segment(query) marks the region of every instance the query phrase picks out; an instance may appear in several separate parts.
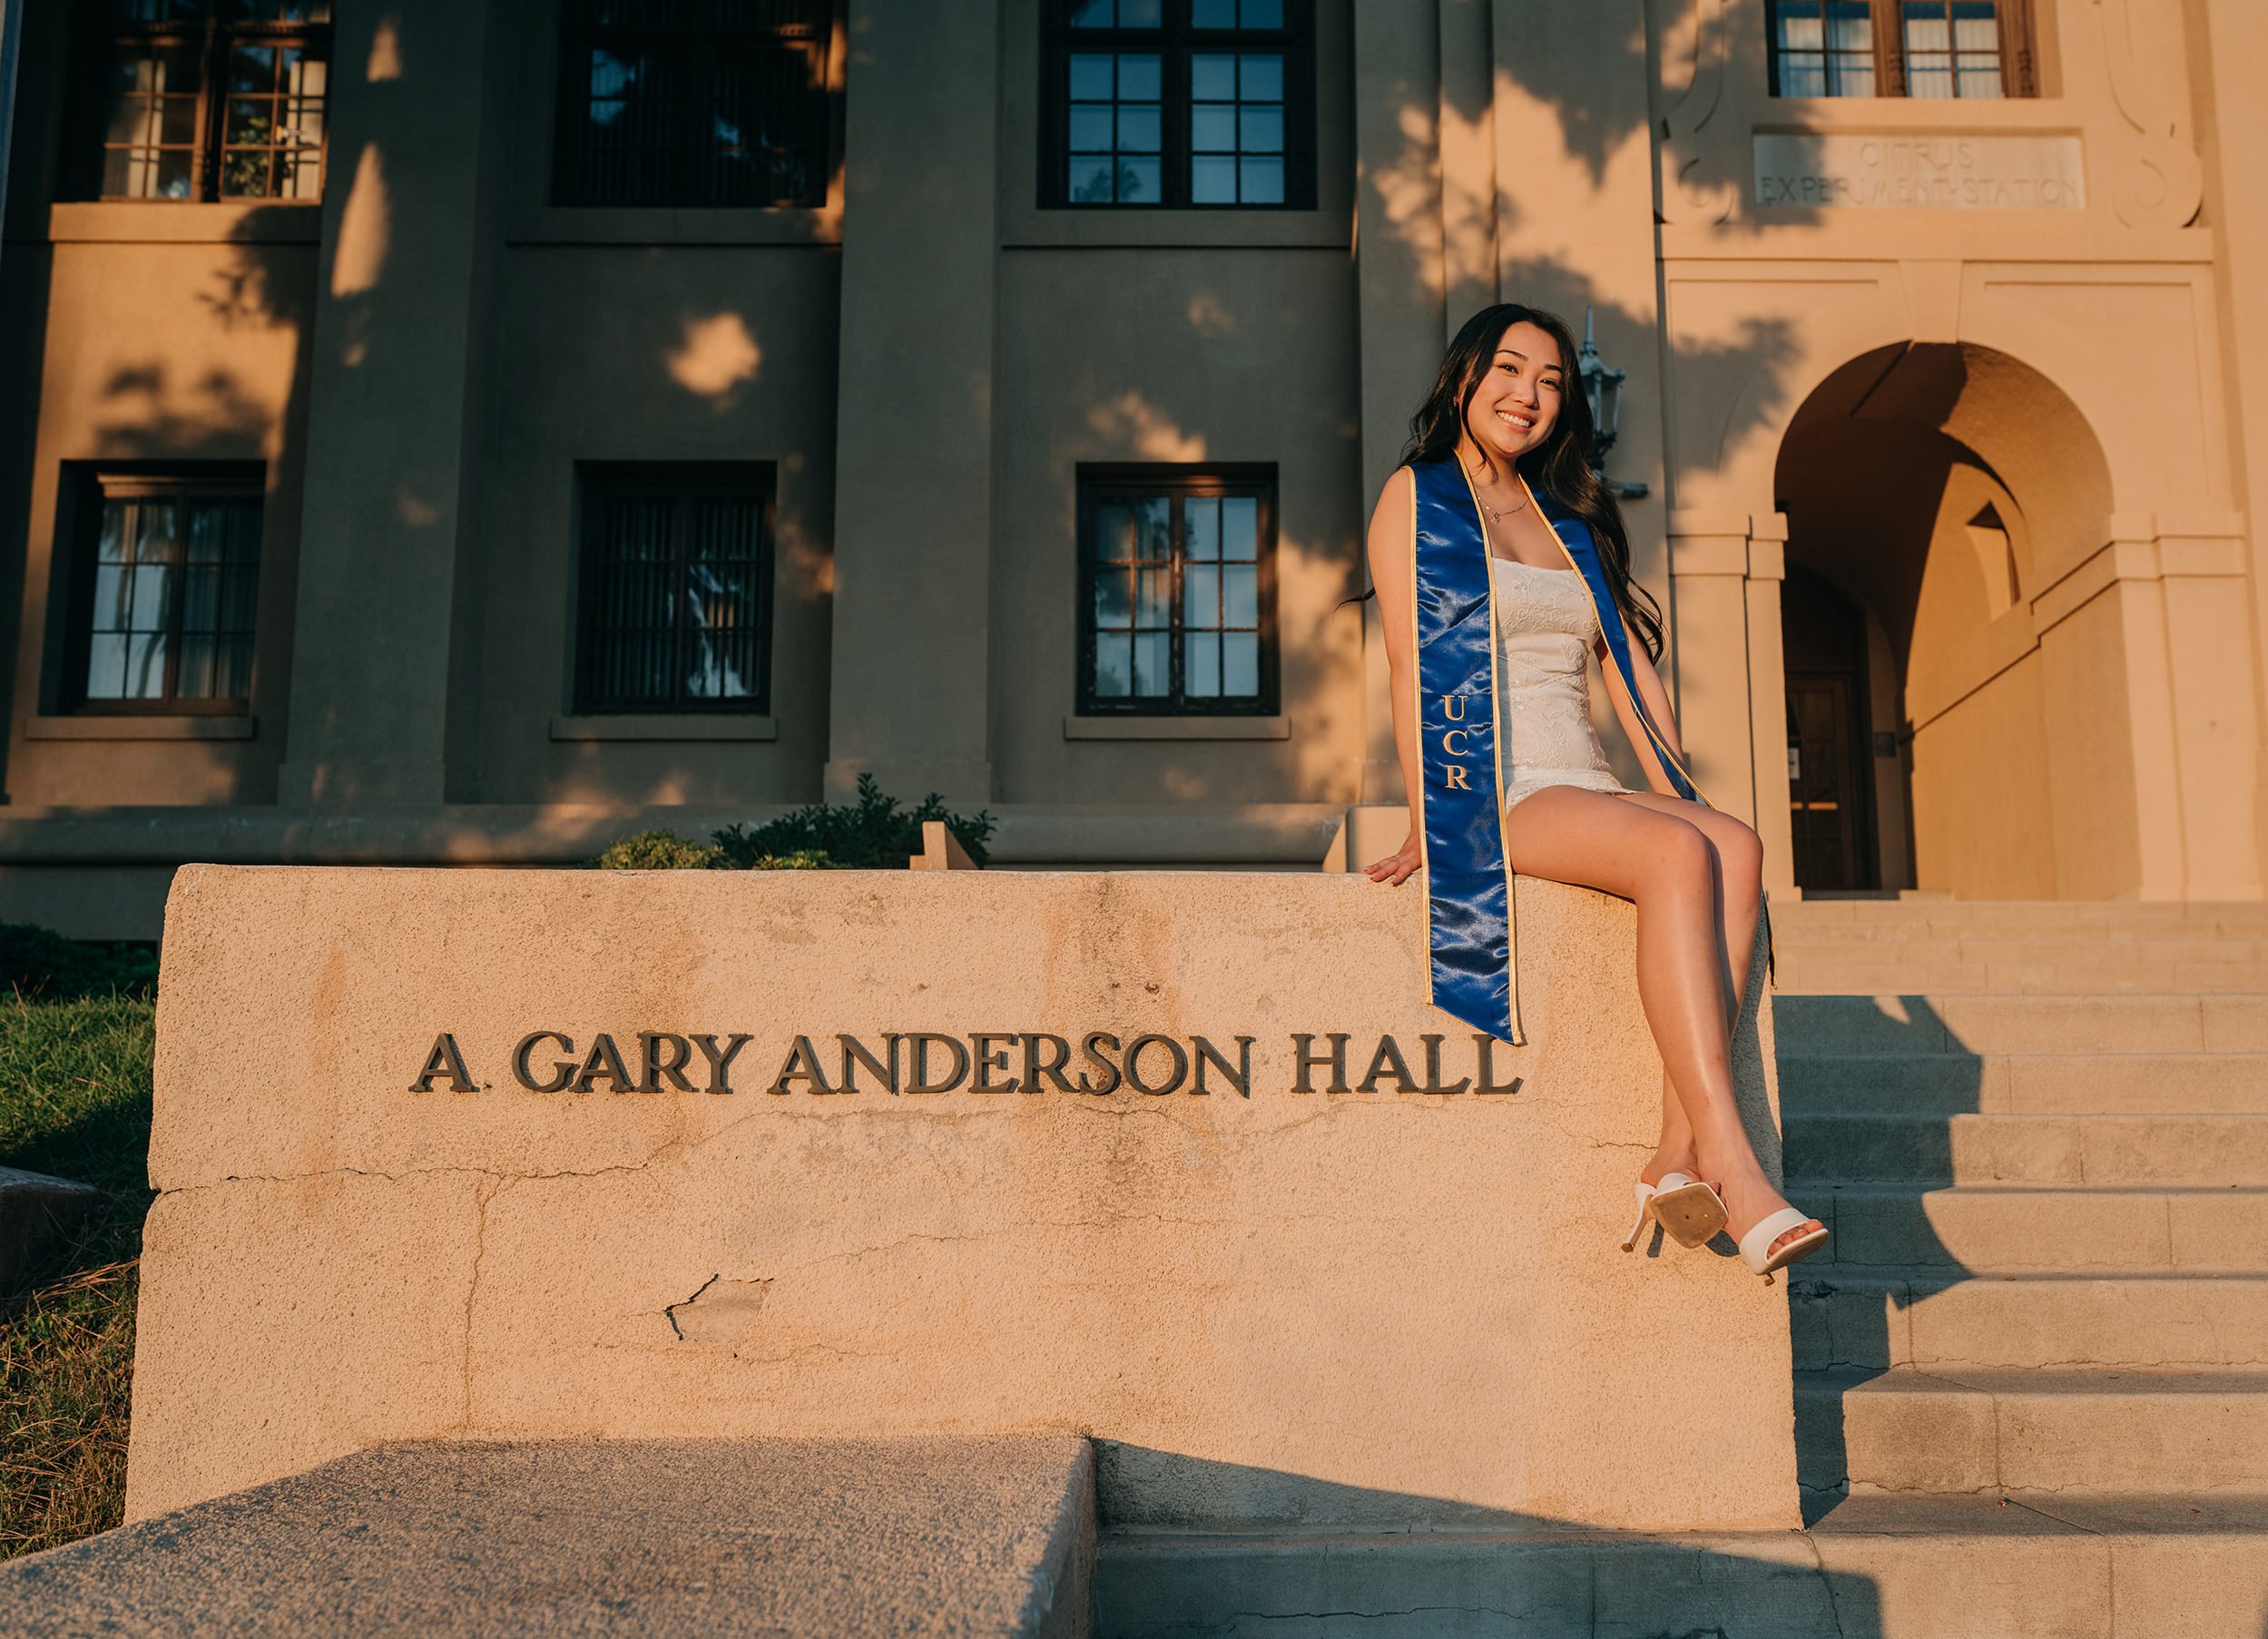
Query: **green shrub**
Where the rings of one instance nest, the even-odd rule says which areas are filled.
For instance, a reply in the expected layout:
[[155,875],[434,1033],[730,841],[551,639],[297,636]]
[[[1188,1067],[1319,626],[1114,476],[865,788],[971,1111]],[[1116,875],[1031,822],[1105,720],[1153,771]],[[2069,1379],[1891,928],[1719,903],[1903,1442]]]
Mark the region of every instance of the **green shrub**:
[[810,804],[754,829],[735,825],[716,832],[714,841],[728,866],[761,869],[763,861],[816,853],[833,869],[903,869],[909,857],[921,851],[921,826],[928,820],[943,820],[980,866],[987,859],[985,846],[997,823],[987,810],[971,817],[949,812],[941,796],[933,792],[910,810],[879,791],[871,775],[860,775],[854,805]]
[[115,995],[147,998],[153,992],[157,977],[157,958],[153,947],[133,943],[78,941],[34,924],[0,923],[0,992],[36,1000],[56,1001]]
[[599,869],[636,870],[714,869],[724,864],[717,847],[690,842],[671,830],[664,829],[643,831],[614,842],[598,857]]

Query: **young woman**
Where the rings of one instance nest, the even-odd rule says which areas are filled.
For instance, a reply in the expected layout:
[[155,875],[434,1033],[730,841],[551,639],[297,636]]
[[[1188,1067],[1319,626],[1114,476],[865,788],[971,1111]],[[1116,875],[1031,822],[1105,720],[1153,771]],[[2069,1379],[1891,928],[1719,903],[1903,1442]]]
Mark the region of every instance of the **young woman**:
[[[1397,744],[1411,803],[1412,829],[1399,851],[1366,868],[1372,880],[1395,885],[1427,869],[1434,1001],[1517,1041],[1508,872],[1599,888],[1635,903],[1637,989],[1665,1070],[1660,1143],[1636,1183],[1639,1214],[1627,1251],[1651,1217],[1687,1247],[1729,1228],[1749,1266],[1765,1275],[1819,1249],[1828,1232],[1786,1203],[1758,1163],[1736,1106],[1729,1049],[1761,917],[1761,843],[1753,829],[1701,801],[1686,770],[1670,702],[1652,663],[1663,651],[1659,609],[1630,575],[1627,540],[1612,495],[1587,465],[1594,427],[1573,369],[1576,349],[1566,324],[1547,313],[1507,303],[1478,313],[1455,338],[1370,522],[1367,552],[1387,635]],[[1628,792],[1610,772],[1590,723],[1586,651],[1597,657],[1613,704],[1653,789]]]

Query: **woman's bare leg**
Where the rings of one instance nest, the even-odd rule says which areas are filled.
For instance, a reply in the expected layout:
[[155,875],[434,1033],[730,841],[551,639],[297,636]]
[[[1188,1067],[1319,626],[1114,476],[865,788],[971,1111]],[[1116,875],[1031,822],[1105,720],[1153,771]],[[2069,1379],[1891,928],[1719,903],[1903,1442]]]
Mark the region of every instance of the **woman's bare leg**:
[[[1745,994],[1761,908],[1762,844],[1753,830],[1740,821],[1702,805],[1644,791],[1622,798],[1684,820],[1701,828],[1715,849],[1715,879],[1728,1033],[1737,1026]],[[1699,1163],[1693,1130],[1665,1065],[1663,1082],[1663,1122],[1656,1153],[1638,1176],[1651,1184],[1671,1171],[1694,1173]]]
[[[1721,1183],[1735,1236],[1784,1203],[1758,1163],[1740,1118],[1731,1075],[1728,998],[1738,995],[1746,968],[1732,969],[1735,930],[1746,927],[1739,945],[1753,947],[1754,911],[1729,917],[1720,902],[1720,872],[1735,883],[1754,869],[1746,860],[1747,845],[1727,835],[1727,859],[1695,816],[1707,810],[1670,800],[1648,800],[1554,787],[1525,800],[1507,816],[1507,845],[1516,871],[1601,889],[1629,899],[1637,907],[1637,988],[1702,1173]],[[1684,1136],[1665,1115],[1664,1139]]]

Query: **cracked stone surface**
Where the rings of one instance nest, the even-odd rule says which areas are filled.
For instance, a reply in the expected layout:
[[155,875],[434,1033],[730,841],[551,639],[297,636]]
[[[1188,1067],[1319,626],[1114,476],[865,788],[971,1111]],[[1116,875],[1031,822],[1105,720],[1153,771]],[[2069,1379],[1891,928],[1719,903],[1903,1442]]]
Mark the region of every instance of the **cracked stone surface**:
[[839,1639],[886,1634],[957,1639],[1083,1639],[1090,1631],[1095,1534],[1092,1464],[1085,1442],[1060,1436],[981,1439],[589,1441],[392,1445],[0,1566],[0,1630],[18,1639],[158,1639],[208,1634],[373,1639],[731,1633]]
[[[156,1113],[128,1509],[138,1519],[394,1439],[461,1438],[1091,1434],[1111,1442],[1101,1507],[1130,1526],[1399,1526],[1508,1509],[1609,1527],[1796,1525],[1786,1300],[1716,1251],[1616,1251],[1657,1123],[1660,1067],[1634,992],[1630,908],[1584,890],[1522,880],[1517,901],[1526,1046],[1497,1050],[1516,1094],[1294,1093],[1291,1033],[1349,1033],[1351,1080],[1387,1032],[1417,1061],[1427,1031],[1469,1055],[1469,1034],[1424,1001],[1422,900],[1355,877],[1260,874],[427,872],[192,867],[175,880],[160,994]],[[1254,1040],[1251,1091],[907,1094],[768,1093],[795,1036],[1095,1031]],[[535,1031],[749,1034],[733,1093],[525,1092],[510,1071],[514,1045]],[[1767,1002],[1742,1027],[1736,1065],[1753,1133],[1776,1166]],[[407,1090],[442,1030],[454,1035],[477,1091]]]

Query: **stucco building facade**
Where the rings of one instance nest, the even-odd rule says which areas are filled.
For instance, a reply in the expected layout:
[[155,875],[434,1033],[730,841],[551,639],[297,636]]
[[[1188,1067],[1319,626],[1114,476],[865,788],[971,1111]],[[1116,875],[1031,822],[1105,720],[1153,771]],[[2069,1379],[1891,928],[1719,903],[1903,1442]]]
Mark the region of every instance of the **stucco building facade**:
[[2268,15],[2248,0],[127,0],[23,9],[0,260],[0,628],[8,632],[0,915],[93,935],[150,935],[172,868],[188,859],[558,864],[653,824],[692,833],[878,782],[996,813],[1000,864],[1341,865],[1400,839],[1382,654],[1360,604],[1363,522],[1451,330],[1499,298],[1591,316],[1604,363],[1624,371],[1613,449],[1639,573],[1671,613],[1673,689],[1703,787],[1760,828],[1776,887],[2010,898],[2256,898],[2262,884],[2263,593],[2253,521],[2268,471],[2268,178],[2243,156],[2268,151]]

